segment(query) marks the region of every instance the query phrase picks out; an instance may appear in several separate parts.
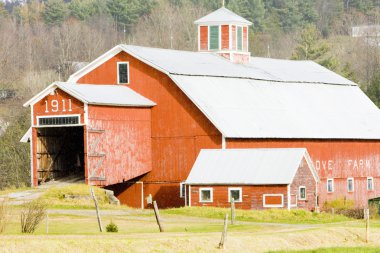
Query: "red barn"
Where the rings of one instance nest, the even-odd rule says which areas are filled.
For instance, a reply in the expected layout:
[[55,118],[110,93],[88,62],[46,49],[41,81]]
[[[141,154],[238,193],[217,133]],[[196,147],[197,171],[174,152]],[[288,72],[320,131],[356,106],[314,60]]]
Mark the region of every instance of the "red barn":
[[[318,195],[320,206],[326,201],[341,197],[354,200],[357,206],[366,206],[368,200],[380,196],[380,111],[359,88],[356,84],[311,61],[296,61],[251,57],[248,51],[248,27],[251,23],[226,9],[222,8],[197,21],[199,52],[180,51],[125,45],[118,45],[72,75],[66,83],[54,84],[25,104],[32,109],[32,135],[31,139],[33,186],[55,172],[59,173],[69,167],[84,174],[88,183],[103,186],[113,190],[122,203],[137,207],[145,207],[144,198],[150,194],[164,207],[182,206],[186,204],[180,189],[190,172],[201,149],[306,148],[319,176]],[[55,158],[64,152],[65,159]],[[68,112],[69,100],[73,110]]]

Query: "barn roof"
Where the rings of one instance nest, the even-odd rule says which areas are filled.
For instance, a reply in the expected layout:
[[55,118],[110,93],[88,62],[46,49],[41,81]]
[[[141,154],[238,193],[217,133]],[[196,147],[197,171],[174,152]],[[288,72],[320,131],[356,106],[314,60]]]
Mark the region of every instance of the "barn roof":
[[317,174],[308,156],[306,149],[302,148],[285,148],[283,149],[205,149],[200,152],[186,181],[186,184],[195,185],[219,184],[220,185],[226,184],[235,185],[264,185],[291,184],[304,156],[308,164],[316,181],[319,181]]
[[61,82],[55,82],[49,86],[30,100],[24,104],[25,107],[33,104],[38,101],[57,88],[61,89],[84,103],[89,104],[101,105],[124,106],[133,106],[150,107],[155,105],[155,103],[139,94],[127,87],[122,85],[111,85],[79,84],[81,85],[76,84]]
[[171,75],[172,79],[209,119],[225,137],[236,138],[302,138],[325,139],[380,139],[380,111],[361,90],[358,86],[329,85],[321,84],[291,83],[282,83],[234,78],[205,77],[178,75]]
[[70,77],[69,81],[74,82],[118,53],[123,51],[171,77],[178,86],[208,118],[225,138],[297,138],[320,139],[380,139],[380,111],[359,88],[355,83],[311,61],[295,61],[252,57],[249,64],[236,64],[214,54],[143,47],[122,44],[115,47]]
[[213,23],[237,23],[242,24],[249,25],[253,24],[251,22],[238,15],[224,7],[222,7],[217,10],[199,19],[194,22],[196,24],[203,24],[208,23],[206,24]]

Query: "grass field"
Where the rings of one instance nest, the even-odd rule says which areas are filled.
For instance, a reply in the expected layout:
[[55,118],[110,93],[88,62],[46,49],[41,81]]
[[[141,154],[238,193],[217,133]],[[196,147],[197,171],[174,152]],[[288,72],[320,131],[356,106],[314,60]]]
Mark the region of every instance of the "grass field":
[[103,197],[101,190],[96,191],[101,207],[103,227],[107,225],[111,220],[118,225],[119,233],[99,232],[93,204],[90,199],[73,200],[62,198],[66,194],[70,194],[88,196],[89,189],[85,186],[76,186],[72,187],[48,190],[40,197],[48,206],[48,223],[44,219],[33,235],[20,234],[20,217],[21,207],[12,207],[7,226],[3,234],[0,234],[0,252],[240,252],[299,252],[293,250],[305,250],[301,252],[380,252],[380,220],[371,220],[370,241],[367,245],[364,240],[365,232],[364,220],[352,220],[342,216],[325,214],[316,214],[300,210],[289,212],[285,210],[250,211],[237,210],[237,225],[229,225],[225,251],[217,248],[223,227],[223,218],[228,209],[218,208],[181,208],[160,210],[165,233],[160,233],[152,210],[142,210],[125,207],[110,206]]

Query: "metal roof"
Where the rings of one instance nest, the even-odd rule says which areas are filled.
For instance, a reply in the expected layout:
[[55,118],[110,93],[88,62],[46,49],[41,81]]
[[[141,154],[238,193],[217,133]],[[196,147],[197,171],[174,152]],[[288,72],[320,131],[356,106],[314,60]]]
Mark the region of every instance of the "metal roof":
[[311,61],[299,61],[252,57],[249,64],[241,64],[233,63],[217,54],[174,50],[125,45],[120,45],[123,50],[149,65],[167,74],[227,77],[231,77],[282,82],[295,82],[318,83],[356,85],[355,83]]
[[177,75],[170,75],[174,81],[220,131],[226,138],[295,138],[326,139],[380,139],[380,111],[361,90],[358,86],[299,83],[275,82],[248,79]]
[[199,19],[194,22],[195,24],[216,23],[238,23],[242,24],[251,25],[252,23],[244,18],[231,11],[224,7],[222,7],[217,10]]
[[57,88],[61,89],[79,100],[85,103],[90,104],[102,105],[123,106],[133,106],[150,107],[155,105],[155,103],[148,99],[137,93],[131,89],[123,85],[109,85],[87,84],[76,84],[61,82],[55,82],[46,88],[41,92],[24,104],[24,106],[28,106],[38,101],[48,94],[53,90]]
[[[244,185],[291,184],[296,173],[301,163],[307,152],[305,148],[285,148],[281,149],[205,149],[201,150],[186,181],[186,184],[194,185],[199,184],[217,184]],[[311,170],[314,170],[311,164]],[[314,171],[313,176],[317,173]],[[316,182],[319,179],[315,178]]]

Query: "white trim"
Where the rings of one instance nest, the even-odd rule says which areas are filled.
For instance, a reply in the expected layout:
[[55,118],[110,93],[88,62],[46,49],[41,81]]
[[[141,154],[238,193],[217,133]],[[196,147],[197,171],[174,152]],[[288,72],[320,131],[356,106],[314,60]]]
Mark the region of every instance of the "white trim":
[[239,198],[238,200],[234,200],[235,203],[239,203],[242,202],[242,188],[240,187],[228,187],[228,202],[231,202],[231,191],[237,191],[235,190],[239,191]]
[[[284,207],[284,194],[263,194],[263,207]],[[268,196],[273,196],[271,197],[277,196],[281,196],[281,200],[282,204],[280,205],[266,205],[265,202],[266,204],[265,198]],[[288,210],[290,210],[290,205],[288,202]]]
[[222,25],[219,25],[219,41],[218,45],[219,43],[218,47],[218,51],[221,51],[222,49]]
[[[347,178],[347,192],[354,192],[355,191],[354,182],[355,182],[354,178],[350,177],[351,178]],[[349,181],[352,181],[352,190],[349,189]]]
[[[306,200],[307,198],[306,190],[306,186],[299,186],[298,192],[299,198],[297,199],[302,200]],[[303,199],[301,193],[301,189],[304,189],[305,191],[305,196]]]
[[[334,179],[332,178],[327,178],[327,182],[326,189],[327,193],[333,193],[334,191]],[[333,182],[332,183],[332,191],[329,191],[329,181]]]
[[185,208],[187,205],[187,198],[188,200],[187,193],[187,187],[186,182],[184,185],[185,189],[184,204]]
[[86,130],[86,144],[85,142],[87,152],[86,156],[87,172],[87,177],[88,185],[91,185],[90,178],[90,168],[89,157],[88,155],[90,151],[89,148],[89,126],[87,125],[82,128]]
[[[202,203],[212,203],[213,201],[213,189],[212,187],[209,187],[205,188],[199,188],[199,202]],[[210,200],[208,201],[203,201],[201,197],[202,196],[201,193],[203,191],[210,191]]]
[[84,103],[84,124],[87,125],[88,125],[88,118],[89,120],[88,115],[88,109],[89,111],[88,107],[89,108],[87,103]]
[[289,212],[291,208],[291,197],[290,184],[288,184],[287,187],[287,208]]
[[[373,191],[374,189],[374,181],[373,177],[367,177],[366,184],[367,182],[367,191]],[[368,180],[372,179],[370,180],[372,180],[372,189],[369,189],[368,186]]]
[[191,193],[192,195],[191,190],[191,185],[189,185],[189,206],[190,208],[192,203],[191,202]]
[[222,135],[222,149],[226,149],[226,139],[224,135]]
[[253,24],[250,22],[246,22],[230,21],[214,21],[212,22],[194,22],[194,24],[199,25],[220,25],[228,23],[228,24],[244,26],[249,26]]
[[[130,84],[130,68],[129,63],[128,61],[125,61],[121,62],[117,62],[117,84],[121,85]],[[129,82],[124,83],[120,83],[119,76],[119,66],[122,64],[127,64],[128,81]]]
[[[42,128],[47,127],[64,127],[77,126],[81,126],[85,125],[81,123],[81,115],[79,114],[71,114],[63,115],[59,114],[61,115],[54,115],[38,116],[36,117],[37,123],[36,127]],[[78,117],[78,124],[56,125],[40,125],[39,123],[39,119],[42,118],[63,118],[66,117]]]
[[30,144],[30,159],[31,177],[31,187],[35,186],[33,185],[34,169],[33,162],[34,158],[33,151],[33,131],[34,117],[34,113],[33,106],[31,106],[31,127]]

